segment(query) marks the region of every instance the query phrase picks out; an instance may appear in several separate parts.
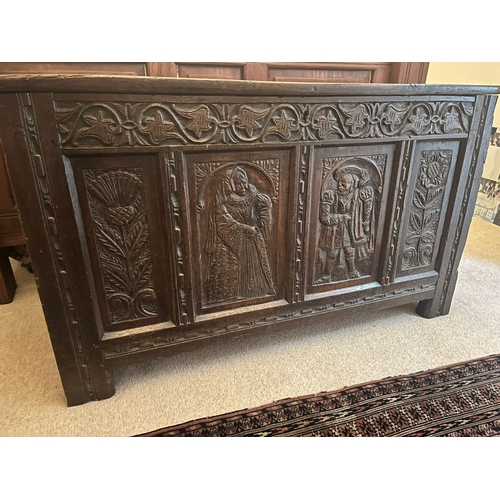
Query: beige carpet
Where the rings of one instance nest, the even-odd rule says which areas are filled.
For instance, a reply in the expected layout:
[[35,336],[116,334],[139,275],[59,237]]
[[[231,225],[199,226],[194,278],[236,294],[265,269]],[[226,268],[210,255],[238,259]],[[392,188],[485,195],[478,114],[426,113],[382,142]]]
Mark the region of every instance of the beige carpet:
[[384,377],[410,373],[500,352],[500,227],[474,218],[460,270],[458,283],[450,315],[428,321],[415,314],[413,305],[358,316],[333,323],[324,323],[308,330],[296,329],[276,333],[264,338],[244,340],[237,344],[195,352],[117,370],[115,374],[116,394],[113,398],[67,409],[33,277],[23,268],[16,266],[17,292],[13,304],[0,306],[0,436],[130,436],[193,419],[260,405],[284,398],[331,390]]

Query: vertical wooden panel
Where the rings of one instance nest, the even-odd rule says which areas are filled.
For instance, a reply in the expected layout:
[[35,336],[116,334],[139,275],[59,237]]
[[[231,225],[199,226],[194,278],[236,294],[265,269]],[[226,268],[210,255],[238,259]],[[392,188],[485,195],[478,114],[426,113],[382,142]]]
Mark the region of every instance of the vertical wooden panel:
[[147,62],[146,65],[146,72],[147,76],[160,77],[178,77],[177,67],[176,63],[172,62]]
[[263,81],[267,81],[268,77],[268,68],[266,63],[252,62],[247,62],[244,67],[243,78],[246,80]]
[[389,83],[411,83],[422,84],[426,82],[427,75],[429,64],[428,62],[393,62],[390,76]]

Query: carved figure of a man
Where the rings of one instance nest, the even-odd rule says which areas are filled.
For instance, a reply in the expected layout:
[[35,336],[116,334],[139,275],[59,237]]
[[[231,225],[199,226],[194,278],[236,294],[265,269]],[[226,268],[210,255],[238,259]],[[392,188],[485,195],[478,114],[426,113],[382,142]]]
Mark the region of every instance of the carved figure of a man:
[[342,256],[344,257],[348,280],[360,277],[360,273],[356,269],[356,261],[369,258],[373,251],[373,225],[372,221],[373,199],[373,188],[367,185],[370,176],[366,170],[353,165],[347,165],[336,172],[337,189],[324,191],[320,205],[319,219],[322,224],[318,246],[326,252],[326,258],[322,277],[318,280],[319,284],[334,281],[332,274],[335,268],[343,269]]
[[209,256],[206,268],[206,295],[208,304],[264,296],[276,293],[274,285],[268,257],[267,246],[271,225],[272,202],[269,196],[259,192],[257,188],[249,182],[247,172],[239,166],[227,171],[216,193],[214,205],[209,217],[209,226],[204,250]]

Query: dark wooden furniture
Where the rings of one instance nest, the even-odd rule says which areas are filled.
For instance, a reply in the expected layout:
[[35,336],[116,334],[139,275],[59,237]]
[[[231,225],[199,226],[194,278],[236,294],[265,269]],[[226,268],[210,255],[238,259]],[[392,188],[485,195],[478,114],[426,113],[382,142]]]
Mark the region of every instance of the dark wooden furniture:
[[410,302],[419,302],[417,313],[428,318],[448,314],[488,144],[498,87],[308,84],[194,80],[130,77],[52,77],[0,77],[0,133],[54,349],[69,406],[109,397],[114,393],[112,371],[115,367],[250,334],[265,334],[271,331]]
[[[273,81],[301,81],[343,83],[425,83],[429,63],[409,62],[399,62],[317,63],[289,62],[285,63],[243,62],[117,62],[39,62],[35,63],[23,62],[0,63],[0,74],[64,74],[69,75],[80,74],[103,75],[157,76],[218,79],[222,78]],[[12,245],[24,245],[24,240],[13,201],[6,168],[0,155],[0,304],[7,303],[12,301],[16,285],[8,257],[8,247]]]

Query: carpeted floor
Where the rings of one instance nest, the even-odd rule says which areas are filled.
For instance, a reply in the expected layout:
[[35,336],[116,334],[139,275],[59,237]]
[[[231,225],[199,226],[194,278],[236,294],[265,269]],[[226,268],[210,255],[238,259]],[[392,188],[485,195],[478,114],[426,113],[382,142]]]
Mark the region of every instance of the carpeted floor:
[[260,406],[301,395],[333,391],[374,380],[409,374],[500,353],[500,309],[499,305],[500,261],[500,228],[479,219],[474,219],[460,268],[457,288],[450,314],[428,321],[415,314],[415,304],[348,318],[332,323],[322,323],[307,330],[297,329],[283,331],[267,336],[197,351],[120,369],[115,372],[116,394],[110,399],[67,409],[33,276],[19,266],[14,270],[19,286],[13,304],[0,306],[0,436],[133,436],[197,419]]
[[406,376],[388,378],[334,391],[313,395],[287,399],[259,407],[193,421],[157,430],[136,437],[268,437],[272,436],[315,437],[390,437],[412,436],[483,437],[500,436],[500,355],[470,361]]

